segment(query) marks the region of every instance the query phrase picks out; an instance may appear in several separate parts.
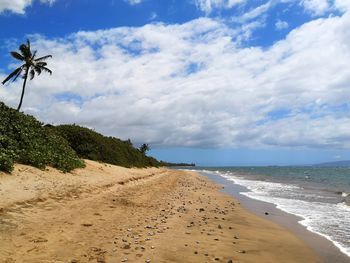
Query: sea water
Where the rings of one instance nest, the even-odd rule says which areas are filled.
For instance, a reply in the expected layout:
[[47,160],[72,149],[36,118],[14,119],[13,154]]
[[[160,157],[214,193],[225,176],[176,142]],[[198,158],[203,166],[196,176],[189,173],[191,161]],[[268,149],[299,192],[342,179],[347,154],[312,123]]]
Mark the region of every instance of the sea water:
[[299,216],[304,219],[299,222],[309,230],[325,237],[333,242],[342,252],[350,257],[350,168],[338,167],[340,168],[328,167],[225,167],[195,168],[204,173],[214,173],[227,179],[232,182],[246,187],[250,191],[241,193],[251,198],[275,204],[280,209],[286,212]]

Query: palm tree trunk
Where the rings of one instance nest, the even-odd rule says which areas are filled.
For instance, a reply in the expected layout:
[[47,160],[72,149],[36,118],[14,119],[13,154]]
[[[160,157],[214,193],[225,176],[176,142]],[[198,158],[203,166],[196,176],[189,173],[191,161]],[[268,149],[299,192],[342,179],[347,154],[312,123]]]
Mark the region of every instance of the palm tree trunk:
[[24,76],[24,80],[22,88],[22,92],[20,102],[18,106],[17,111],[19,111],[22,105],[24,95],[25,91],[25,88],[28,76],[29,68],[27,68]]

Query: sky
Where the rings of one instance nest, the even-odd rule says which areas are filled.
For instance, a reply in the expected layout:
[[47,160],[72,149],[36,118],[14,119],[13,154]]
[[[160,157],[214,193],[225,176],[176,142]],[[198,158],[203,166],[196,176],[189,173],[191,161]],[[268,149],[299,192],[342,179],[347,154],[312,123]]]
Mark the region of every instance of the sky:
[[[350,0],[102,0],[0,0],[0,80],[4,79],[19,64],[8,54],[28,39],[39,56],[52,54],[47,66],[53,71],[52,76],[43,74],[28,83],[22,109],[26,113],[34,116],[43,122],[53,124],[74,123],[91,128],[103,134],[131,140],[136,146],[147,142],[151,148],[149,154],[165,161],[178,162],[193,162],[202,166],[257,165],[298,165],[350,159]],[[0,87],[0,100],[14,108],[18,105],[21,89],[21,80]]]

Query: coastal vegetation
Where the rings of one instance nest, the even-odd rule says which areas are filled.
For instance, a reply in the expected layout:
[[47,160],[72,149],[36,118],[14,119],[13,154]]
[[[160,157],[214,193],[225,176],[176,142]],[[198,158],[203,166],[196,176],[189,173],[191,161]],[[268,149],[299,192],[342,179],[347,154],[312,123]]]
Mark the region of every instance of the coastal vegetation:
[[20,45],[19,52],[14,51],[10,52],[11,56],[17,60],[22,62],[23,64],[17,68],[11,73],[7,77],[1,84],[4,84],[11,80],[14,82],[18,77],[22,75],[23,79],[22,91],[20,101],[17,110],[19,111],[22,105],[26,85],[28,77],[32,80],[35,76],[35,74],[40,75],[43,71],[52,74],[52,71],[46,67],[47,65],[45,60],[52,57],[51,55],[47,55],[42,57],[36,58],[37,51],[32,52],[29,39],[27,42],[28,43]]
[[149,145],[144,143],[144,144],[141,145],[139,149],[142,154],[146,154],[150,149]]
[[162,161],[162,165],[164,166],[171,167],[194,167],[197,165],[194,163],[174,163],[166,162]]
[[45,128],[41,123],[32,116],[26,115],[8,107],[4,103],[0,103],[0,171],[12,172],[14,163],[19,163],[31,165],[42,169],[49,165],[62,171],[66,172],[79,167],[84,167],[84,162],[78,156],[65,139],[50,129]]
[[90,129],[76,125],[60,125],[50,128],[57,131],[59,135],[65,138],[78,155],[79,157],[96,161],[108,163],[125,167],[138,167],[157,166],[161,166],[162,164],[154,158],[145,155],[145,152],[138,149],[134,148],[130,140],[124,141],[114,137],[108,137],[98,133]]
[[90,129],[74,125],[62,125],[58,126],[44,125],[33,117],[22,113],[8,107],[4,103],[0,103],[0,171],[11,172],[15,163],[26,164],[43,169],[47,166],[53,167],[65,172],[71,171],[72,169],[84,167],[84,162],[81,158],[104,162],[125,167],[138,167],[161,166],[164,165],[155,159],[147,156],[138,149],[134,148],[130,140],[124,141],[117,138],[104,136]]

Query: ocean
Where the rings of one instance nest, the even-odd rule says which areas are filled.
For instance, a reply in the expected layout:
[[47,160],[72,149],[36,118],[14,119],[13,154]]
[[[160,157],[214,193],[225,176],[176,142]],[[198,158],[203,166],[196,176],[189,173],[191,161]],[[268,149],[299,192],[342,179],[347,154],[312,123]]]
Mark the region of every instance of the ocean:
[[195,170],[202,173],[213,173],[235,183],[245,187],[250,191],[241,193],[251,198],[275,204],[279,209],[303,218],[299,223],[303,225],[309,230],[319,234],[330,240],[345,254],[350,257],[350,168],[337,167],[216,167],[206,168],[197,167]]

